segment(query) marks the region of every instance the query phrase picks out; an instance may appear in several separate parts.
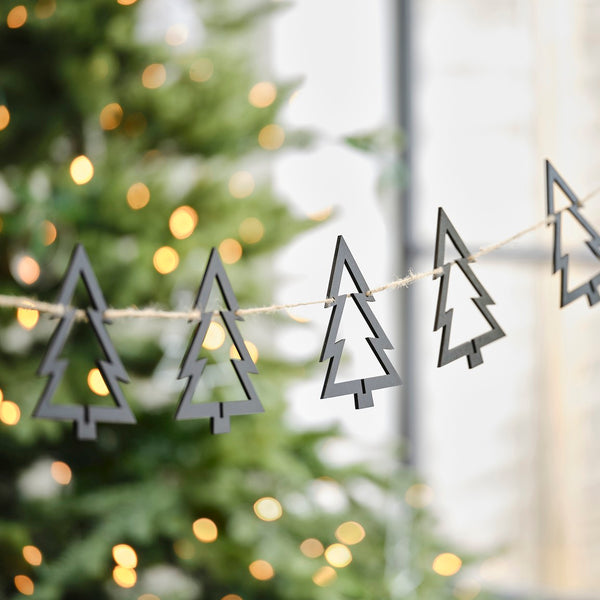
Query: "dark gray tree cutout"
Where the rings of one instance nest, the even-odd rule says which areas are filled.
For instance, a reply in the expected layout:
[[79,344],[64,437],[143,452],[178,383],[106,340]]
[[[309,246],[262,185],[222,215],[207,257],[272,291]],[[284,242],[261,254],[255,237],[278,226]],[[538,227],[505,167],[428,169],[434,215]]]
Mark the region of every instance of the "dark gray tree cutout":
[[[443,267],[443,274],[434,274],[434,280],[441,277],[435,318],[434,331],[442,328],[442,336],[438,364],[439,368],[463,356],[467,357],[469,368],[475,367],[483,363],[483,358],[481,352],[482,347],[503,337],[504,332],[487,308],[488,304],[493,306],[494,302],[469,265],[469,251],[444,211],[440,206],[438,210],[438,218],[434,264],[434,268]],[[445,263],[445,254],[446,234],[462,257],[455,262],[480,296],[471,299],[490,326],[490,330],[452,348],[449,347],[453,315],[453,309],[446,310],[449,284],[452,262]]]
[[589,249],[597,259],[600,259],[600,236],[594,228],[583,216],[579,211],[580,201],[569,186],[548,160],[546,160],[547,208],[547,216],[554,215],[553,273],[561,271],[561,283],[560,306],[562,308],[579,297],[586,296],[590,307],[600,300],[598,289],[600,282],[600,272],[591,279],[572,290],[568,290],[569,273],[569,254],[563,254],[561,246],[562,212],[555,209],[554,190],[554,184],[557,184],[571,203],[566,209],[589,235],[591,239],[585,242]]
[[[327,293],[327,298],[333,298],[335,302],[325,304],[326,308],[333,307],[319,362],[329,359],[325,380],[321,395],[321,399],[353,394],[356,410],[374,406],[372,394],[373,390],[396,386],[402,383],[398,374],[384,351],[394,348],[367,303],[376,300],[372,295],[365,295],[369,288],[356,262],[342,236],[338,236]],[[359,292],[349,294],[375,337],[365,338],[386,375],[340,382],[335,382],[346,340],[336,340],[347,296],[339,294],[339,290],[344,268],[348,271]]]
[[[118,382],[129,383],[129,378],[105,328],[105,324],[111,324],[103,315],[107,307],[102,292],[83,246],[77,244],[73,251],[57,302],[66,307],[64,313],[53,334],[45,356],[38,370],[38,376],[50,376],[32,416],[56,420],[73,420],[77,438],[81,440],[92,440],[97,438],[97,422],[133,424],[136,420],[122,393]],[[86,308],[87,318],[107,360],[96,360],[96,364],[116,404],[114,407],[100,406],[51,404],[51,401],[68,365],[69,360],[59,358],[75,321],[76,310],[71,304],[79,278],[82,279],[92,304]]]
[[[178,379],[189,378],[179,403],[175,417],[178,420],[209,418],[212,434],[230,432],[230,415],[244,415],[265,412],[263,407],[248,375],[252,373],[257,374],[258,370],[248,351],[235,322],[244,320],[235,314],[239,306],[217,250],[213,247],[193,308],[201,312],[201,319],[194,333],[181,365]],[[206,365],[207,359],[198,357],[214,313],[206,308],[215,280],[218,285],[228,310],[218,311],[241,358],[230,360],[247,399],[222,402],[192,403],[192,398]]]

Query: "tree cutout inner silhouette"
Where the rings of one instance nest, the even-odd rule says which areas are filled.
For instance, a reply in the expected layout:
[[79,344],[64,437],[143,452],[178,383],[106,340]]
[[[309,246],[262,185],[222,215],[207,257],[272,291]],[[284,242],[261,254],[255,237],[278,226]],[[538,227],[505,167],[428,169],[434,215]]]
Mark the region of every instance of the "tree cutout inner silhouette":
[[[201,312],[201,319],[196,328],[182,362],[178,379],[188,378],[174,418],[178,420],[209,418],[212,434],[230,432],[230,416],[251,414],[263,412],[264,410],[248,374],[257,374],[258,370],[236,325],[236,321],[243,321],[242,317],[234,315],[239,306],[217,250],[212,248],[210,255],[193,308]],[[245,400],[216,401],[205,403],[193,403],[194,393],[205,370],[208,358],[200,358],[203,344],[213,320],[213,310],[208,308],[214,284],[218,286],[225,304],[218,312],[240,358],[231,358],[230,362],[244,392]]]
[[[107,307],[101,290],[83,246],[78,243],[72,254],[57,302],[66,308],[52,336],[45,356],[38,370],[38,375],[50,377],[32,416],[56,420],[73,420],[77,438],[83,440],[92,440],[97,438],[97,423],[136,423],[135,418],[123,395],[118,382],[129,383],[128,376],[104,326],[111,323],[103,316]],[[75,320],[76,309],[71,305],[76,288],[80,280],[84,282],[91,304],[85,309],[89,324],[104,353],[106,360],[97,360],[95,364],[116,406],[80,405],[52,403],[51,401],[65,373],[69,360],[59,357],[72,330]]]
[[[569,289],[570,254],[564,251],[563,216],[567,214],[574,219],[586,234],[585,247],[596,259],[600,259],[600,235],[581,213],[579,200],[567,183],[548,160],[546,161],[547,216],[554,215],[553,273],[560,271],[561,277],[560,308],[564,307],[581,296],[586,296],[590,307],[600,300],[600,295],[597,288],[600,283],[600,271],[579,286]],[[557,209],[557,199],[555,195],[555,187],[558,187],[571,203],[564,212]]]
[[[326,303],[325,307],[332,310],[319,362],[329,359],[321,399],[352,394],[354,398],[356,410],[374,406],[372,394],[373,390],[401,385],[400,377],[385,352],[393,347],[368,304],[376,299],[371,295],[365,295],[369,288],[355,260],[342,236],[338,236],[334,256],[327,293],[327,297],[335,299],[332,304]],[[336,380],[345,344],[345,339],[338,339],[338,333],[348,297],[352,299],[374,337],[365,338],[385,374],[338,382]],[[348,295],[340,294],[340,286],[344,270],[348,272],[358,291]]]
[[[434,280],[441,277],[434,326],[434,332],[442,327],[442,336],[438,361],[438,367],[443,366],[463,356],[467,357],[469,369],[482,364],[483,360],[481,352],[482,347],[504,336],[505,334],[486,306],[494,304],[493,300],[472,270],[467,259],[471,254],[444,211],[440,206],[438,210],[438,218],[434,264],[434,268],[443,267],[443,274],[434,275]],[[451,269],[453,264],[458,265],[461,274],[465,276],[478,295],[470,298],[490,327],[487,331],[464,342],[450,347],[451,333],[453,322],[454,308],[447,309]],[[446,240],[447,236],[461,257],[452,262],[446,261]]]

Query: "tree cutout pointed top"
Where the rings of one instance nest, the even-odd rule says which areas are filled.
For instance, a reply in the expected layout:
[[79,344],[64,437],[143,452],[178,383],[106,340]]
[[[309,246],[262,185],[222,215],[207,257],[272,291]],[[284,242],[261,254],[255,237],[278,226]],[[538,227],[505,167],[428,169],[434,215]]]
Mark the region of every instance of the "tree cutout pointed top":
[[[333,298],[335,302],[325,304],[326,308],[333,306],[321,355],[320,363],[329,358],[321,399],[345,395],[354,395],[356,410],[373,406],[372,390],[396,386],[401,384],[400,377],[384,351],[394,348],[367,303],[376,300],[372,295],[366,296],[369,288],[355,260],[342,236],[338,236],[334,256],[327,294],[327,298]],[[335,382],[346,340],[336,340],[347,296],[339,294],[339,290],[344,268],[348,270],[349,275],[359,291],[350,295],[374,336],[365,339],[384,371],[384,375],[339,382]]]
[[[201,319],[194,333],[182,362],[178,379],[188,378],[175,417],[178,421],[201,418],[210,418],[211,430],[213,434],[230,432],[230,415],[244,415],[265,412],[263,407],[249,377],[250,373],[257,374],[258,370],[234,321],[244,319],[234,313],[238,310],[238,303],[217,251],[214,247],[211,252],[193,308],[201,312]],[[206,365],[207,358],[198,358],[214,313],[206,307],[215,281],[219,287],[227,308],[219,312],[240,358],[234,358],[230,360],[247,399],[222,402],[192,403],[193,396]]]
[[[467,247],[441,207],[438,210],[438,219],[434,263],[434,268],[443,267],[443,274],[434,274],[434,280],[441,277],[435,317],[434,332],[442,327],[442,336],[438,364],[439,368],[463,356],[467,357],[469,369],[482,364],[483,360],[480,348],[499,339],[505,334],[486,306],[495,304],[493,300],[470,267],[468,258],[470,253]],[[461,257],[455,261],[463,273],[480,296],[471,299],[492,329],[456,346],[450,349],[450,335],[454,309],[446,310],[450,275],[452,263],[445,261],[446,236],[448,236]]]
[[[136,420],[122,393],[118,382],[129,383],[129,378],[104,326],[111,322],[103,317],[107,307],[102,292],[83,246],[78,244],[73,251],[57,302],[66,308],[53,334],[45,356],[38,370],[38,376],[50,376],[32,416],[56,420],[73,420],[77,438],[84,440],[92,440],[97,438],[97,422],[134,424]],[[116,403],[114,407],[99,406],[51,404],[51,400],[68,366],[69,360],[58,358],[63,349],[75,321],[76,310],[71,304],[80,277],[83,282],[93,305],[86,308],[87,318],[107,360],[97,360],[96,364],[111,395]]]
[[562,211],[557,211],[555,206],[554,191],[554,183],[559,187],[571,203],[566,209],[591,238],[585,243],[596,259],[600,259],[600,236],[594,228],[583,216],[579,210],[580,201],[570,187],[547,159],[546,161],[547,212],[547,216],[554,215],[553,273],[561,272],[560,308],[563,307],[581,296],[586,296],[590,307],[600,300],[598,289],[600,282],[600,272],[586,282],[571,290],[568,289],[569,273],[569,254],[562,252]]

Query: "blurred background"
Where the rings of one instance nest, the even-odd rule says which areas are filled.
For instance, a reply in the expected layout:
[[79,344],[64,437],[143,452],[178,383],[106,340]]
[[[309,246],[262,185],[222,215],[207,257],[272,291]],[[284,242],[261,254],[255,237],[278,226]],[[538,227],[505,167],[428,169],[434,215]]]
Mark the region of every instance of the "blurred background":
[[[190,310],[211,248],[217,247],[242,308],[325,299],[336,237],[343,235],[371,288],[433,266],[437,211],[442,206],[471,252],[504,239],[546,217],[544,159],[548,157],[581,199],[600,185],[593,149],[600,130],[597,114],[600,3],[588,0],[340,0],[255,3],[248,0],[88,0],[7,0],[0,6],[0,265],[0,293],[54,300],[74,244],[83,242],[108,304]],[[266,413],[231,418],[231,433],[211,437],[208,422],[172,420],[185,381],[176,379],[195,324],[184,321],[122,319],[107,328],[132,382],[121,386],[138,425],[99,424],[96,442],[76,441],[70,424],[31,417],[46,380],[34,377],[57,321],[32,310],[2,309],[1,369],[0,597],[220,600],[335,598],[584,600],[598,598],[600,537],[595,429],[599,418],[592,341],[599,317],[583,298],[559,310],[560,275],[552,276],[552,227],[543,227],[471,265],[496,304],[489,309],[508,335],[483,349],[483,364],[469,371],[465,357],[437,369],[440,332],[432,332],[439,284],[427,279],[378,294],[372,309],[397,350],[388,352],[403,379],[403,387],[374,392],[375,407],[356,411],[350,396],[320,400],[326,365],[317,363],[331,311],[317,305],[247,317],[238,325],[260,374],[251,376]],[[75,325],[61,355],[70,362],[53,400],[54,404],[114,405],[94,364],[103,352],[86,322]],[[208,363],[194,401],[240,399],[240,386],[229,366],[231,340],[217,318],[202,349]],[[371,377],[382,372],[363,338],[368,334],[360,317],[348,313],[339,336],[347,339],[339,380]],[[488,330],[470,299],[473,292],[452,270],[448,307],[454,307],[451,346]],[[572,223],[564,231],[573,287],[595,275],[598,267],[580,227]],[[600,207],[593,197],[581,211],[592,224],[600,222]],[[83,287],[75,296],[78,307],[89,303]],[[569,203],[558,193],[558,208]]]

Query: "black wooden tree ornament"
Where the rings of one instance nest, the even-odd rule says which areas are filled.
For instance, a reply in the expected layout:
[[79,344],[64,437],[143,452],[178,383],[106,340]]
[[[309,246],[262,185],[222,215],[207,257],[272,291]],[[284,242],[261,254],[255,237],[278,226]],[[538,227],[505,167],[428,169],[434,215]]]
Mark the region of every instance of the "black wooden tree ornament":
[[[439,368],[463,356],[467,357],[469,368],[475,367],[483,363],[483,358],[481,352],[482,347],[503,337],[505,334],[486,306],[495,304],[494,302],[469,265],[470,252],[442,208],[438,208],[438,218],[434,264],[434,268],[443,267],[443,273],[434,275],[434,280],[441,277],[435,317],[434,332],[442,327],[442,336],[438,364]],[[455,261],[462,272],[478,293],[472,300],[492,329],[452,348],[449,347],[453,315],[453,309],[446,310],[449,284],[452,262],[445,262],[445,254],[446,234],[462,257]]]
[[[402,384],[400,377],[384,351],[394,349],[368,304],[376,299],[371,295],[367,295],[369,288],[343,237],[339,235],[337,240],[327,294],[327,298],[333,298],[334,302],[325,304],[326,308],[333,308],[319,362],[329,359],[321,399],[353,394],[356,409],[373,407],[372,391]],[[335,381],[344,347],[345,339],[336,340],[347,297],[345,294],[340,294],[340,284],[345,267],[359,291],[349,294],[375,337],[365,338],[384,371],[384,375],[339,382]]]
[[[178,379],[188,378],[187,382],[175,415],[176,420],[185,420],[203,418],[210,418],[211,433],[226,433],[230,431],[230,415],[244,415],[265,412],[249,376],[250,373],[257,374],[258,370],[248,351],[235,322],[244,320],[235,314],[239,307],[237,300],[220,258],[217,250],[213,248],[193,307],[201,312],[201,320],[197,326],[182,362]],[[198,358],[214,313],[208,310],[207,306],[214,282],[218,285],[228,310],[220,310],[219,313],[238,352],[239,357],[230,360],[244,392],[246,400],[235,400],[223,402],[192,403],[193,396],[206,365],[207,358]]]
[[[45,356],[38,370],[38,376],[50,376],[32,416],[56,420],[73,420],[77,438],[83,440],[92,440],[97,438],[97,423],[112,423],[135,424],[136,420],[122,393],[118,382],[128,383],[129,379],[118,354],[104,326],[111,323],[103,316],[107,306],[100,287],[83,246],[78,244],[73,251],[57,302],[66,308],[53,334]],[[81,278],[89,295],[92,305],[86,308],[86,314],[89,322],[107,360],[97,360],[96,364],[110,393],[117,406],[60,405],[50,403],[70,361],[59,357],[75,321],[76,311],[71,304],[79,278]]]
[[600,259],[600,236],[594,228],[583,216],[579,210],[580,202],[576,195],[550,162],[546,159],[547,212],[547,216],[554,215],[553,273],[561,272],[560,308],[564,307],[581,296],[586,296],[590,307],[600,301],[598,289],[600,282],[600,272],[586,282],[571,290],[568,289],[569,273],[569,253],[562,253],[562,217],[563,211],[556,211],[554,192],[554,183],[558,186],[569,200],[571,204],[566,209],[591,238],[585,242],[596,259]]

